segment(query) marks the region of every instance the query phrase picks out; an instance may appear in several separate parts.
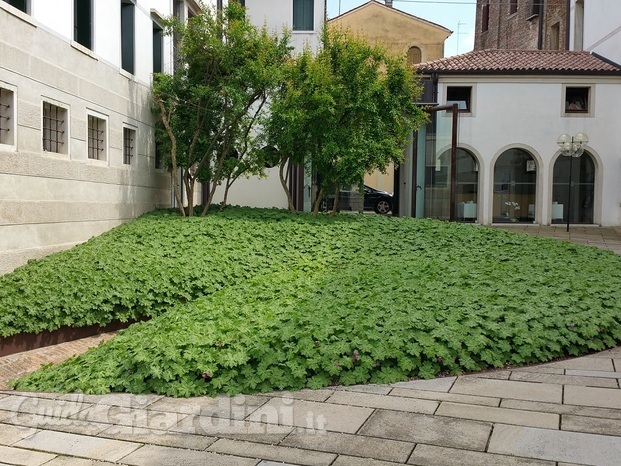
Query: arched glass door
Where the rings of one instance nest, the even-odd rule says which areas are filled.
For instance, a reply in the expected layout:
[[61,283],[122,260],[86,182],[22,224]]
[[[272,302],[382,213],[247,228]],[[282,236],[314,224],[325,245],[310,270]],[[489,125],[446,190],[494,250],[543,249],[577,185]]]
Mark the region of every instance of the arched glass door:
[[[595,187],[595,165],[590,154],[584,152],[582,156],[578,158],[559,156],[554,165],[553,178],[553,189],[551,213],[551,223],[567,223],[569,214],[569,222],[576,224],[592,224],[594,220],[594,210],[593,206]],[[571,181],[569,180],[571,163]]]
[[426,168],[426,177],[425,216],[446,220],[451,220],[451,189],[455,192],[454,220],[464,222],[476,222],[478,218],[477,204],[478,192],[478,165],[474,156],[469,151],[457,147],[455,186],[451,187],[451,150],[444,151],[437,160],[428,160]]
[[535,159],[526,151],[516,148],[505,151],[498,159],[494,168],[493,223],[533,223],[535,219],[537,168]]

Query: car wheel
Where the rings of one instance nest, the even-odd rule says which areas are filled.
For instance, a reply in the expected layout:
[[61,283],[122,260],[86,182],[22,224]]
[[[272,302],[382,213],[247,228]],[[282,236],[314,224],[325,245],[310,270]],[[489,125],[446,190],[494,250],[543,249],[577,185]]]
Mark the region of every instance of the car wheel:
[[392,204],[389,200],[383,199],[381,199],[376,202],[374,209],[377,214],[386,215],[392,210]]

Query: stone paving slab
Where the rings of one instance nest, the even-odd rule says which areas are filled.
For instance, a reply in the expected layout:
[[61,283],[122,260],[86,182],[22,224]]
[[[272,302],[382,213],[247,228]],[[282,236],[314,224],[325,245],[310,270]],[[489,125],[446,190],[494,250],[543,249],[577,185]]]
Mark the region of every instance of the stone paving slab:
[[333,466],[402,466],[402,463],[389,462],[385,461],[365,458],[355,457],[343,455],[338,457],[332,465]]
[[562,400],[562,386],[553,384],[537,383],[486,379],[468,376],[465,376],[458,379],[453,386],[450,393],[455,393],[473,395],[479,395],[483,394],[494,397],[519,399],[532,401],[553,402],[560,403]]
[[58,456],[51,461],[45,464],[45,466],[114,466],[119,464],[117,463],[104,462],[100,461],[64,456]]
[[597,388],[585,387],[565,386],[564,401],[565,404],[569,404],[608,408],[621,409],[621,390],[615,389]]
[[6,464],[30,466],[39,466],[55,458],[56,455],[41,452],[33,451],[17,448],[2,446],[0,446],[0,458],[4,461],[9,462]]
[[48,431],[42,431],[33,435],[14,444],[15,447],[43,451],[115,462],[132,452],[141,446],[140,444],[128,442],[67,433]]
[[269,400],[265,397],[259,396],[250,396],[240,395],[232,397],[223,395],[215,397],[177,398],[164,397],[158,400],[148,406],[149,410],[185,414],[191,414],[241,420],[245,418]]
[[0,424],[0,445],[9,446],[21,440],[30,436],[37,432],[37,429],[31,428],[27,428],[16,426],[4,424]]
[[[127,408],[144,409],[151,406],[155,402],[163,398],[163,396],[157,395],[136,395],[124,393],[111,393],[113,394],[99,395],[83,395],[77,400],[85,403],[123,407]],[[66,396],[60,395],[57,399],[65,399]]]
[[282,441],[281,445],[340,454],[395,462],[406,462],[414,447],[414,443],[357,435],[328,432],[315,432],[304,429],[296,429]]
[[[305,389],[295,392],[287,391],[283,391],[259,394],[258,396],[266,398],[273,398],[296,399],[308,401],[312,401],[323,402],[333,394],[335,390],[321,389],[315,390]],[[342,390],[342,387],[338,388]]]
[[507,399],[501,401],[501,408],[517,409],[538,412],[543,412],[559,414],[570,414],[582,416],[615,419],[621,420],[621,410],[605,408],[590,407],[575,405],[546,403]]
[[446,377],[442,378],[438,378],[429,380],[414,380],[412,381],[395,383],[391,385],[393,387],[410,389],[434,391],[447,392],[450,390],[457,378],[455,377]]
[[71,418],[88,422],[93,422],[105,424],[122,425],[136,427],[163,429],[167,429],[179,423],[184,418],[188,415],[171,412],[173,413],[146,409],[135,409],[116,406],[102,405],[95,405],[95,406],[85,409],[74,415]]
[[424,399],[436,401],[447,401],[451,402],[487,406],[498,407],[500,404],[500,398],[470,395],[464,395],[449,393],[428,391],[407,389],[394,388],[389,396],[410,397],[418,399]]
[[377,410],[360,430],[359,434],[416,443],[422,443],[481,451],[485,450],[491,427],[491,423],[487,423],[458,419],[450,419],[441,417],[383,410]]
[[[619,388],[616,379],[590,376],[586,377],[568,374],[566,375],[558,375],[541,373],[513,371],[511,374],[510,380],[535,382],[562,385],[572,385],[611,388]],[[588,371],[592,373],[594,371]]]
[[204,436],[193,434],[135,427],[121,426],[114,425],[99,433],[98,436],[108,438],[133,442],[197,450],[205,450],[216,441],[215,437]]
[[621,420],[604,419],[600,418],[592,417],[569,415],[562,415],[561,430],[599,434],[613,436],[621,436]]
[[489,453],[483,453],[421,444],[417,446],[407,464],[426,466],[447,466],[452,465],[469,466],[556,466],[556,462],[513,457]]
[[529,411],[472,405],[459,404],[448,402],[442,402],[435,415],[457,418],[518,425],[551,429],[558,429],[560,419],[558,414],[540,413]]
[[380,384],[370,384],[368,385],[359,385],[345,386],[341,388],[342,390],[349,391],[375,394],[382,395],[386,395],[390,393],[393,389],[392,385]]
[[208,451],[245,457],[255,458],[259,458],[296,464],[304,466],[329,466],[336,458],[337,454],[295,448],[282,446],[269,445],[228,439],[220,439],[208,448]]
[[200,416],[194,416],[190,415],[168,431],[224,438],[239,439],[262,443],[277,444],[283,440],[293,429],[293,427],[258,422],[231,420]]
[[546,365],[535,365],[533,366],[522,367],[515,369],[521,372],[534,372],[539,373],[548,374],[565,375],[565,369],[561,368],[550,367]]
[[7,411],[44,415],[50,417],[68,417],[77,413],[93,405],[76,401],[67,401],[39,398],[20,396],[11,396],[0,399],[0,410]]
[[220,455],[215,453],[150,445],[146,445],[121,459],[123,464],[139,466],[169,466],[173,465],[194,466],[203,466],[207,465],[222,466],[256,466],[260,460],[227,455]]
[[495,425],[490,441],[488,451],[494,453],[539,459],[575,463],[589,465],[616,465],[621,457],[621,438],[593,434],[541,429],[503,425]]
[[510,378],[511,372],[509,371],[487,371],[489,372],[484,372],[476,375],[479,378],[484,378],[502,380],[507,380]]
[[615,370],[611,359],[605,358],[601,358],[581,357],[579,358],[562,360],[546,364],[546,367],[551,368],[557,368],[581,370],[597,371],[614,372]]
[[30,427],[45,430],[49,430],[88,435],[97,435],[104,430],[111,426],[109,424],[105,424],[61,417],[15,412],[10,412],[1,422],[23,427]]
[[[598,378],[608,378],[621,379],[621,373],[617,372],[592,371],[582,370],[577,370],[567,369],[565,371],[567,376],[576,376]],[[613,388],[619,388],[618,387]]]
[[257,410],[248,417],[249,421],[261,422],[286,426],[290,426],[349,433],[355,433],[369,417],[373,411],[373,408],[345,406],[337,404],[312,402],[299,400],[289,400],[288,404],[278,399],[273,399]]
[[338,391],[326,401],[331,403],[362,407],[390,409],[400,411],[428,414],[433,414],[437,408],[439,403],[435,401],[393,396],[385,396],[373,394]]

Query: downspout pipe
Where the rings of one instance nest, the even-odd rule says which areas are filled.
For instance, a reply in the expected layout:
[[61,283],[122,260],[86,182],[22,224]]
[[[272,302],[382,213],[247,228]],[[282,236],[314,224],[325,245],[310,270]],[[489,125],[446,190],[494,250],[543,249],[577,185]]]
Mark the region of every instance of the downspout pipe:
[[571,0],[566,0],[566,21],[565,48],[567,51],[571,50],[570,45],[570,36],[571,20],[570,16],[571,6]]
[[540,0],[539,22],[538,33],[538,39],[537,50],[543,50],[543,36],[545,20],[545,15],[546,5],[545,0]]

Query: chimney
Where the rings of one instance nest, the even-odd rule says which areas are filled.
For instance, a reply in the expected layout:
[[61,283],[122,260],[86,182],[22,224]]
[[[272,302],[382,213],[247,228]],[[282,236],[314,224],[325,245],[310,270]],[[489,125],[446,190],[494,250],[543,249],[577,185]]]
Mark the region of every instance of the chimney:
[[390,8],[394,7],[393,6],[393,0],[385,0],[385,5]]

